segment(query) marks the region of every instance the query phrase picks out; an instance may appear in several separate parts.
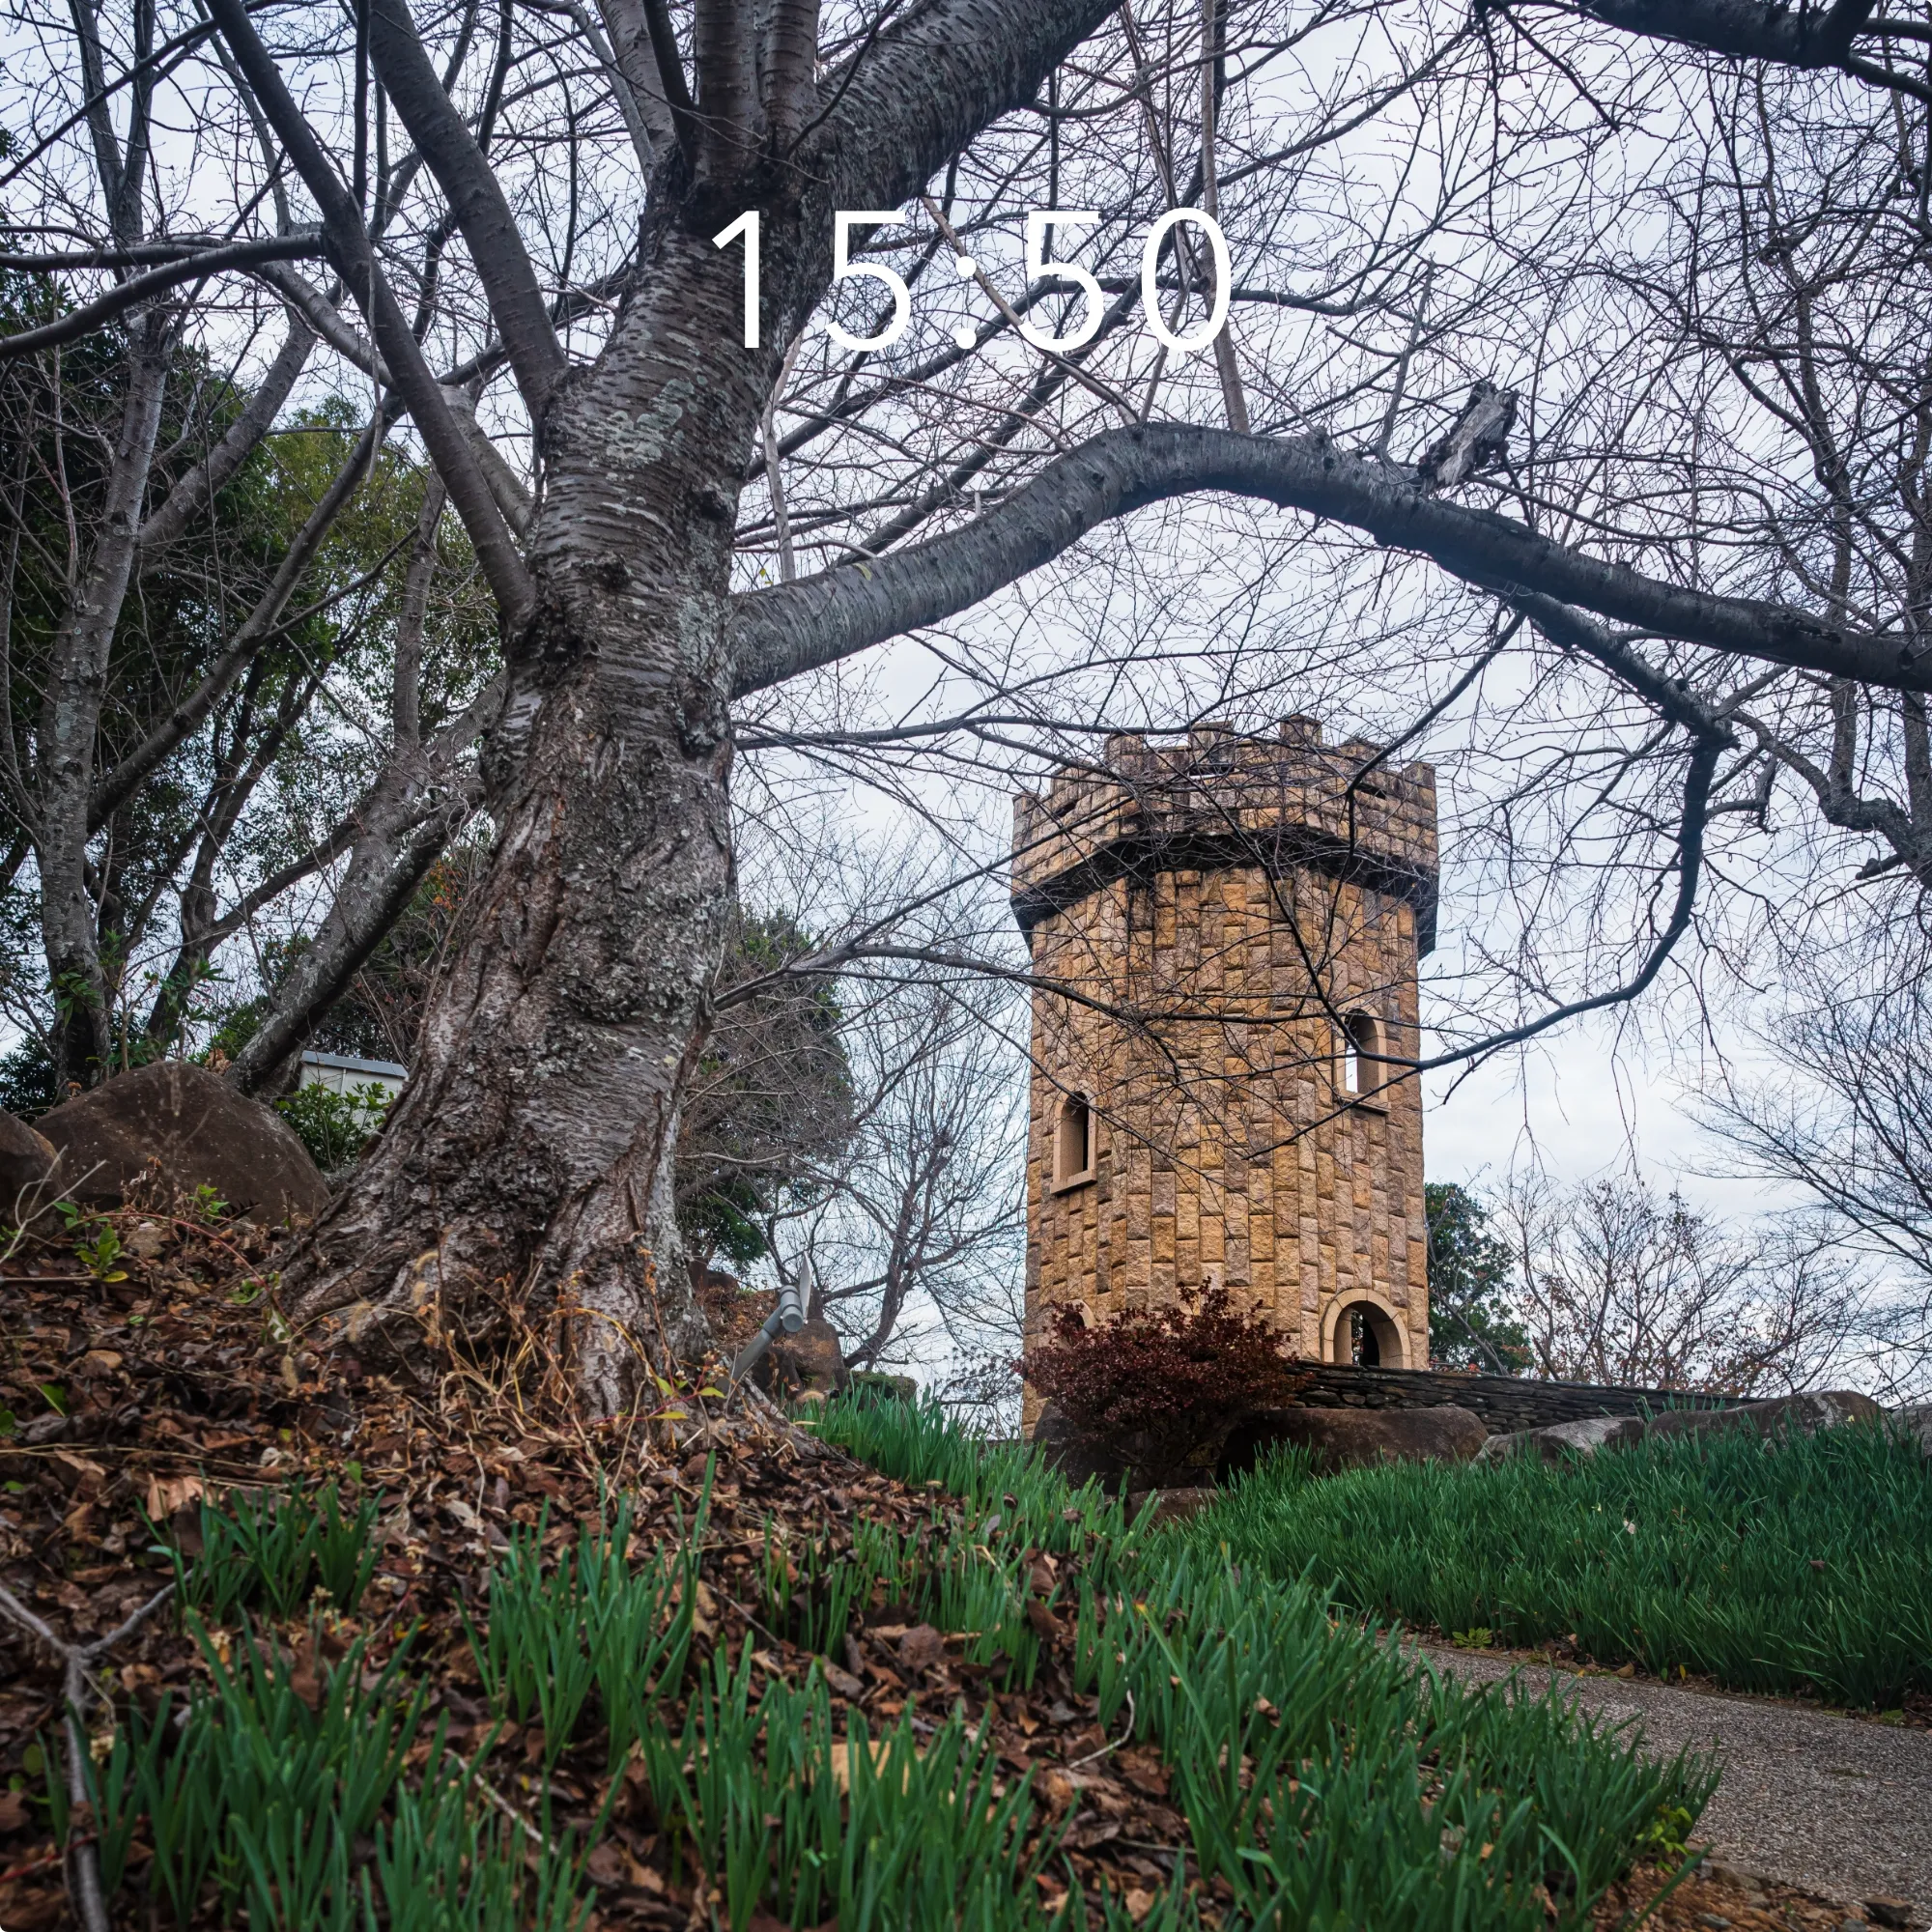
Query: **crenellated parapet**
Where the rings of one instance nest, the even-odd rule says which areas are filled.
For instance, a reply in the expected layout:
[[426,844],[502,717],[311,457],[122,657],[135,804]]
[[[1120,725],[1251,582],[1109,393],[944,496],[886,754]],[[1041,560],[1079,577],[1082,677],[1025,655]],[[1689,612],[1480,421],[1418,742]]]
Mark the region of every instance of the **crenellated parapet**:
[[1434,947],[1436,904],[1436,803],[1434,767],[1418,761],[1394,766],[1364,739],[1325,747],[1316,721],[1292,717],[1266,739],[1206,724],[1172,744],[1151,744],[1144,734],[1112,735],[1097,768],[1063,767],[1044,793],[1015,796],[1011,895],[1015,919],[1029,935],[1042,919],[1120,880],[1174,871],[1254,867],[1275,877],[1307,867],[1410,904],[1421,953]]

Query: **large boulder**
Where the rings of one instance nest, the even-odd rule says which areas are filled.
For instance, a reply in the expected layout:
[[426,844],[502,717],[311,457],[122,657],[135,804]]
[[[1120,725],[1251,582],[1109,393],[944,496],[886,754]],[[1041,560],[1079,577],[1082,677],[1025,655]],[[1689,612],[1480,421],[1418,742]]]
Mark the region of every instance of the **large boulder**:
[[1917,1442],[1923,1458],[1932,1462],[1932,1404],[1893,1410],[1891,1417],[1893,1427]]
[[1472,1410],[1457,1406],[1438,1406],[1372,1409],[1291,1406],[1256,1412],[1236,1425],[1228,1437],[1222,1466],[1231,1471],[1250,1467],[1271,1447],[1291,1444],[1310,1451],[1316,1468],[1324,1473],[1392,1462],[1438,1461],[1458,1463],[1475,1458],[1489,1437],[1484,1423]]
[[317,1215],[329,1198],[327,1183],[296,1134],[273,1110],[242,1094],[213,1071],[185,1063],[165,1060],[119,1075],[42,1116],[38,1128],[59,1156],[55,1182],[68,1196],[91,1208],[119,1206],[130,1184],[152,1172],[162,1189],[186,1194],[207,1185],[235,1212],[272,1222]]
[[918,1383],[915,1378],[875,1371],[851,1371],[847,1379],[852,1390],[871,1392],[875,1395],[910,1404],[916,1403],[918,1398]]
[[812,1396],[827,1399],[843,1391],[850,1381],[838,1335],[833,1324],[822,1317],[811,1317],[794,1334],[777,1336],[758,1368],[757,1378],[773,1393],[788,1399]]
[[1498,1461],[1523,1453],[1554,1463],[1573,1454],[1589,1456],[1654,1438],[1718,1435],[1746,1429],[1767,1436],[1788,1431],[1807,1435],[1850,1422],[1873,1419],[1884,1413],[1874,1401],[1853,1391],[1801,1394],[1719,1408],[1667,1410],[1650,1417],[1594,1417],[1489,1438],[1478,1460]]
[[1044,1403],[1029,1438],[1032,1447],[1075,1489],[1093,1479],[1111,1492],[1123,1485],[1131,1472],[1119,1455],[1099,1445],[1075,1425],[1054,1402]]
[[0,1111],[0,1221],[18,1227],[52,1200],[59,1189],[49,1182],[57,1157],[55,1147],[42,1134],[11,1113]]

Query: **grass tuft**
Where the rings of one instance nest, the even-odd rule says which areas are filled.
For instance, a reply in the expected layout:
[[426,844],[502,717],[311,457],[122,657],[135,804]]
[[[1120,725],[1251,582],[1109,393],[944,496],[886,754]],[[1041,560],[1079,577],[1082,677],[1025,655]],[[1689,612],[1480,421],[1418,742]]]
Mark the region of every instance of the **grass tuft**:
[[1932,1470],[1913,1443],[1873,1423],[1767,1440],[1747,1433],[1654,1439],[1612,1453],[1552,1465],[1525,1458],[1493,1464],[1406,1463],[1315,1477],[1305,1456],[1286,1451],[1233,1485],[1214,1508],[1172,1535],[1204,1550],[1222,1550],[1244,1570],[1285,1580],[1314,1574],[1338,1605],[1358,1614],[1519,1648],[1559,1641],[1605,1664],[1634,1663],[1662,1677],[1690,1671],[1742,1690],[1816,1693],[1834,1704],[1889,1709],[1932,1682]]
[[[845,1932],[1238,1932],[1293,1925],[1338,1932],[1569,1932],[1636,1859],[1676,1862],[1715,1778],[1692,1757],[1658,1763],[1559,1702],[1465,1689],[1350,1622],[1304,1579],[1236,1571],[1219,1548],[1152,1531],[1093,1487],[1075,1492],[1028,1451],[978,1444],[930,1407],[863,1397],[831,1405],[821,1430],[931,1500],[840,1542],[768,1519],[761,1539],[710,1530],[711,1470],[695,1513],[650,1548],[636,1548],[629,1505],[600,1509],[572,1532],[542,1518],[517,1532],[441,1638],[402,1635],[379,1666],[336,1607],[310,1607],[343,1518],[329,1498],[240,1499],[204,1509],[204,1553],[184,1578],[206,1682],[125,1716],[90,1776],[104,1877],[127,1897],[138,1845],[148,1922],[289,1932],[582,1932],[598,1888],[626,1887],[644,1854],[659,1895],[727,1932],[835,1921]],[[1188,1839],[1169,1877],[1130,1901],[1074,1869],[1105,1818],[1083,1810],[1071,1774],[1136,1744],[1162,1772]],[[829,1669],[862,1616],[969,1635],[959,1671],[987,1686],[982,1711],[909,1695],[869,1714],[831,1698]],[[996,1698],[1021,1705],[1037,1678],[1050,1697],[1094,1698],[1107,1742],[1040,1785],[993,1722]],[[722,1620],[731,1588],[761,1596],[750,1633],[731,1640]],[[239,1632],[209,1628],[202,1605],[239,1613]],[[449,1705],[458,1706],[468,1762],[450,1746]],[[247,1589],[235,1577],[240,1549],[260,1557]],[[341,1585],[353,1601],[368,1578],[359,1558]],[[555,1828],[556,1805],[572,1805],[576,1834]]]
[[[1374,1926],[1380,1932],[1533,1932],[1579,1921],[1637,1857],[1682,1857],[1682,1837],[1716,1787],[1715,1768],[1688,1754],[1659,1764],[1641,1756],[1631,1734],[1596,1722],[1553,1694],[1512,1699],[1498,1686],[1468,1690],[1418,1663],[1382,1634],[1331,1621],[1324,1598],[1304,1579],[1238,1571],[1209,1539],[1127,1535],[1117,1505],[1068,1487],[1027,1451],[980,1448],[950,1427],[938,1409],[867,1400],[834,1405],[821,1431],[904,1481],[940,1467],[949,1487],[982,1508],[997,1496],[1025,1535],[1037,1529],[1079,1537],[1087,1554],[1075,1627],[1075,1686],[1098,1695],[1105,1721],[1126,1712],[1134,1738],[1156,1744],[1170,1768],[1201,1879],[1224,1891],[1241,1925]],[[1149,1924],[1180,1926],[1188,1910],[1176,1895],[1160,1903]],[[1119,1538],[1086,1545],[1087,1524],[1104,1520]]]

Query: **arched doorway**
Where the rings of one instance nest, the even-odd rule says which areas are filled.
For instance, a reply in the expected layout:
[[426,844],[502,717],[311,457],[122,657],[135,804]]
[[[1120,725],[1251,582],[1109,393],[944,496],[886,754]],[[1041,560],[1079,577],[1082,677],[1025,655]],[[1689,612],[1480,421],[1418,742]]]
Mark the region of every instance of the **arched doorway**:
[[1337,1301],[1329,1310],[1323,1324],[1323,1359],[1339,1364],[1396,1369],[1407,1367],[1404,1332],[1392,1310],[1377,1297],[1355,1293]]

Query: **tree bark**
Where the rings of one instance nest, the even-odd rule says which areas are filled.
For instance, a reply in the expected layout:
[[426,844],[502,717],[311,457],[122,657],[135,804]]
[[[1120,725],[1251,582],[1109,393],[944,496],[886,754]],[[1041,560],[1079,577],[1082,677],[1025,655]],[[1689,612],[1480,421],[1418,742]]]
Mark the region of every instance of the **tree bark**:
[[[1050,0],[1019,13],[980,0],[938,0],[882,35],[821,91],[838,102],[805,148],[776,140],[728,26],[747,15],[724,1],[698,11],[696,120],[653,182],[632,293],[592,370],[561,377],[536,424],[546,482],[530,553],[534,615],[508,623],[509,694],[484,753],[498,838],[473,921],[430,1006],[412,1079],[355,1180],[293,1253],[283,1278],[311,1347],[342,1344],[402,1367],[424,1363],[447,1329],[478,1346],[506,1300],[579,1307],[579,1388],[594,1409],[622,1406],[652,1353],[692,1351],[706,1339],[677,1237],[671,1176],[682,1094],[704,1038],[732,885],[727,794],[733,640],[727,582],[739,495],[781,355],[830,280],[831,210],[903,200],[992,118],[1032,99],[1043,76],[1104,14],[1111,0]],[[306,180],[315,160],[237,0],[211,4]],[[763,212],[761,350],[743,351],[743,257],[709,239],[748,207]],[[504,237],[493,230],[492,302],[515,299],[516,275]],[[309,185],[331,221],[330,184],[319,172]],[[780,104],[786,123],[800,112],[797,87]],[[403,349],[377,335],[393,369]]]
[[709,211],[694,221],[662,221],[646,242],[641,294],[623,314],[597,370],[565,385],[547,414],[548,487],[534,553],[538,614],[513,646],[506,712],[485,752],[499,837],[474,920],[430,1007],[412,1080],[356,1181],[298,1248],[284,1275],[308,1333],[407,1363],[454,1323],[474,1343],[488,1335],[492,1308],[509,1294],[566,1295],[585,1311],[577,1370],[591,1406],[611,1410],[630,1398],[644,1351],[702,1346],[672,1211],[671,1167],[682,1090],[703,1034],[729,895],[726,587],[738,482],[759,422],[770,358],[717,355],[741,332],[742,266],[709,242]]

